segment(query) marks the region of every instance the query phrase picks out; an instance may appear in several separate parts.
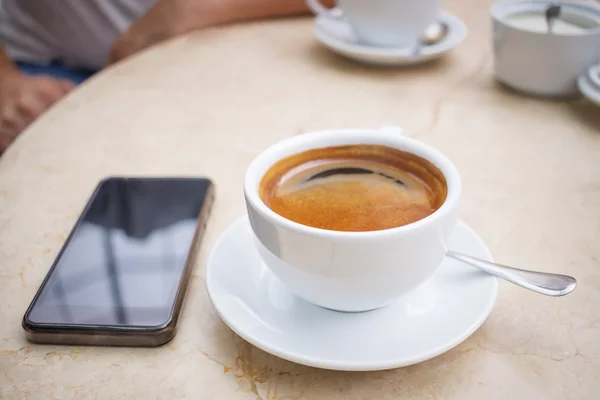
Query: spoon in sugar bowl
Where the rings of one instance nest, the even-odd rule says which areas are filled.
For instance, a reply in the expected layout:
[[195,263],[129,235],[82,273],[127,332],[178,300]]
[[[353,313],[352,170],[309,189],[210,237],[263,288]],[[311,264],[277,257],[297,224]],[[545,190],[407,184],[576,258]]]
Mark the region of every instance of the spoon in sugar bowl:
[[545,17],[548,29],[548,33],[552,34],[555,21],[558,19],[561,13],[561,6],[558,4],[552,4],[546,9],[545,13]]
[[465,263],[522,287],[538,293],[550,296],[563,296],[572,292],[575,288],[577,284],[575,278],[566,275],[525,270],[506,266],[486,261],[473,257],[452,251],[448,251],[446,255],[450,258]]

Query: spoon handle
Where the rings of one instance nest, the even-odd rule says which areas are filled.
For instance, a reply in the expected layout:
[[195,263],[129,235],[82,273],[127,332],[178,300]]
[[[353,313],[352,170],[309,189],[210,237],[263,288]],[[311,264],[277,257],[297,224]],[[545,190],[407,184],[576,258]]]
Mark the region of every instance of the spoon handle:
[[548,8],[546,9],[545,14],[546,21],[548,29],[548,31],[551,35],[553,32],[553,27],[556,20],[560,15],[561,13],[561,5],[559,4],[550,4]]
[[505,266],[493,263],[452,251],[448,251],[447,256],[454,259],[474,266],[490,274],[500,277],[517,285],[542,294],[550,296],[563,296],[568,294],[574,290],[576,286],[576,281],[573,277],[564,275],[526,270]]

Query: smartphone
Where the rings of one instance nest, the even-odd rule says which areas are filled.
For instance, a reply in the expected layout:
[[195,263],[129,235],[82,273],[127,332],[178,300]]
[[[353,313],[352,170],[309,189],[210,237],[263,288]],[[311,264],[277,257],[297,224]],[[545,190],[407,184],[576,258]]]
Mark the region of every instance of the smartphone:
[[40,343],[90,345],[155,346],[168,342],[174,335],[195,255],[203,235],[214,198],[213,184],[205,178],[118,178],[114,177],[100,182],[66,241],[24,316],[22,324],[29,341]]

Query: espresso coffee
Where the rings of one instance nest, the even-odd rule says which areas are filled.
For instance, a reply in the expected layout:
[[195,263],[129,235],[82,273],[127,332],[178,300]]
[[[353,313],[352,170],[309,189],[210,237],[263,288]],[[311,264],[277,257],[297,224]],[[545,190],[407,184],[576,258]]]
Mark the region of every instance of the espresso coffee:
[[263,177],[259,190],[262,201],[276,213],[287,219],[307,226],[336,231],[373,231],[393,228],[413,223],[430,215],[444,203],[447,193],[446,181],[440,170],[430,162],[411,153],[379,145],[349,145],[314,149],[287,157],[274,164]]

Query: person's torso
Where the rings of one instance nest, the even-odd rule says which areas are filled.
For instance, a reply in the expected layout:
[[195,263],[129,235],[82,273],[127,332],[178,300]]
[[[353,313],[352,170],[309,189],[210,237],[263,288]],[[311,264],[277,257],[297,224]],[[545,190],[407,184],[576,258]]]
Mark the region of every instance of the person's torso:
[[115,39],[150,8],[156,0],[0,0],[0,42],[10,58],[14,60],[41,63],[45,63],[57,60],[67,65],[92,69],[100,69],[105,65],[110,49]]

